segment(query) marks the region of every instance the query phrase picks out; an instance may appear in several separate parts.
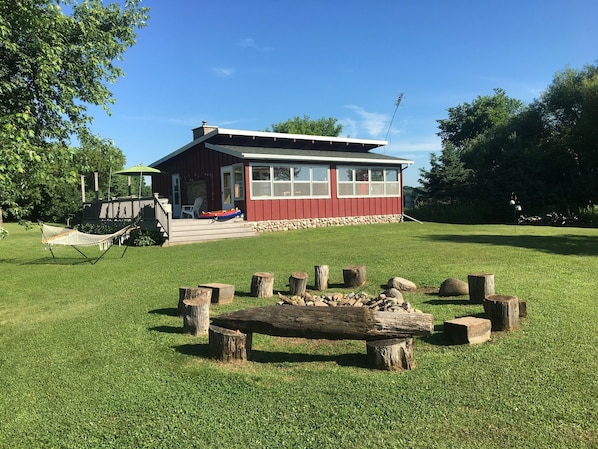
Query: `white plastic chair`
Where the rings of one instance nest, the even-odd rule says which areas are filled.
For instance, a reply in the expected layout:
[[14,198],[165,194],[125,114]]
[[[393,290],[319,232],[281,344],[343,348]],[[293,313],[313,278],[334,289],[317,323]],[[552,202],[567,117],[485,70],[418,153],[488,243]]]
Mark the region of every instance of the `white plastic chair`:
[[187,215],[190,218],[199,218],[200,209],[203,202],[203,198],[198,196],[195,200],[193,205],[183,205],[181,212],[181,218],[186,218]]

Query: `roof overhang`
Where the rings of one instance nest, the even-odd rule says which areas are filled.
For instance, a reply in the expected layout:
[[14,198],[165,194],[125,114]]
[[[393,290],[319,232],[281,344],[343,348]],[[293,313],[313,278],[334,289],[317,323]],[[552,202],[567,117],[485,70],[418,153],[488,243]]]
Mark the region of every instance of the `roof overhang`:
[[366,153],[331,151],[309,150],[278,148],[244,147],[236,146],[218,145],[206,143],[206,148],[236,157],[243,160],[265,161],[314,162],[353,163],[393,166],[404,165],[412,165],[413,161],[375,153],[365,152]]
[[216,146],[226,146],[225,142],[229,140],[234,141],[242,141],[247,143],[247,155],[251,152],[254,147],[263,146],[274,147],[285,146],[289,149],[297,147],[296,151],[301,151],[300,147],[318,147],[318,149],[333,148],[340,153],[345,149],[367,154],[368,151],[387,145],[387,141],[383,140],[361,139],[342,137],[323,136],[254,131],[238,130],[222,128],[216,128],[149,165],[155,167],[204,142],[208,147],[210,139]]

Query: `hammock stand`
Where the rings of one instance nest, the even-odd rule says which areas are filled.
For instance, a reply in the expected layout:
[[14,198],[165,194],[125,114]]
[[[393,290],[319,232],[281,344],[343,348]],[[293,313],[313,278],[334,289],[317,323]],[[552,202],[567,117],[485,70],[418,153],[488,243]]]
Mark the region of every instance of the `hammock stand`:
[[[103,258],[104,256],[113,245],[117,241],[120,247],[130,236],[131,231],[139,227],[134,224],[128,225],[112,234],[87,234],[74,229],[48,225],[40,221],[39,223],[42,236],[42,242],[51,253],[55,263],[58,263],[52,247],[56,245],[63,246],[70,246],[82,255],[89,262],[93,265]],[[97,245],[102,252],[100,256],[94,259],[87,256],[79,247],[92,246]],[[128,249],[128,245],[126,245],[121,257],[122,258]]]

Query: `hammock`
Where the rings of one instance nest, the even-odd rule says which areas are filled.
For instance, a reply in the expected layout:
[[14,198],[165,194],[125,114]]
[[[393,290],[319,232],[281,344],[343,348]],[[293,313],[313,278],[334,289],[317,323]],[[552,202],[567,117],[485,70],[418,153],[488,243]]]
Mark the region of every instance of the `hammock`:
[[[111,234],[87,234],[74,229],[49,225],[39,221],[42,235],[42,242],[51,252],[55,262],[57,262],[52,247],[57,245],[62,246],[70,246],[86,258],[90,263],[94,264],[101,259],[112,246],[116,242],[121,245],[129,238],[131,231],[139,227],[135,225],[129,225]],[[102,253],[99,257],[94,260],[90,259],[86,254],[81,251],[78,247],[88,247],[97,245]],[[127,245],[121,257],[123,257],[128,247]]]

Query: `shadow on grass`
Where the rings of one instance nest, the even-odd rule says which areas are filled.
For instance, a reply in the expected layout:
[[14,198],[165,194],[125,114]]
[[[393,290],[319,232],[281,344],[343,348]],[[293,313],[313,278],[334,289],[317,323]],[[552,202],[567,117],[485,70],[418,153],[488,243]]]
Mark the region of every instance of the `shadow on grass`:
[[[274,351],[252,350],[249,359],[252,362],[268,364],[266,363],[280,364],[291,363],[328,362],[335,362],[339,365],[344,366],[351,366],[355,367],[368,368],[368,363],[366,354],[351,353],[345,354],[329,355],[302,353],[293,353]],[[173,349],[178,352],[185,355],[209,358],[209,349],[208,344],[204,343],[198,344],[189,344],[174,346]]]
[[160,308],[162,309],[157,309],[151,310],[147,313],[153,314],[157,314],[162,315],[171,316],[175,317],[178,316],[178,312],[177,308]]
[[434,235],[425,237],[426,239],[459,243],[470,243],[501,246],[508,246],[532,249],[552,254],[567,255],[581,255],[594,256],[598,255],[598,245],[595,244],[596,238],[592,236],[565,234],[567,235],[551,235],[547,236],[527,235],[522,227],[519,235],[468,235],[456,234]]
[[454,297],[450,299],[433,299],[425,301],[423,301],[424,303],[436,306],[443,305],[466,305],[471,304],[469,300],[467,299],[458,299]]
[[421,337],[421,340],[429,344],[436,346],[450,346],[450,344],[446,338],[444,331],[444,324],[438,324],[434,326],[434,331],[433,335]]
[[9,259],[0,259],[0,263],[8,263],[20,265],[56,265],[71,266],[82,265],[87,264],[92,265],[89,261],[83,258],[57,258],[57,261],[51,258],[45,257],[31,260]]
[[270,351],[252,350],[250,360],[259,363],[299,363],[318,362],[335,362],[339,365],[344,366],[350,366],[368,368],[367,358],[366,354],[351,353],[345,354],[327,355],[303,353],[292,353],[276,351]]
[[175,334],[183,334],[184,332],[182,327],[180,326],[168,326],[164,325],[162,326],[158,326],[148,329],[151,331],[166,333]]
[[195,356],[205,358],[209,358],[208,346],[207,342],[202,344],[186,344],[172,347],[174,350],[182,354],[191,356]]

